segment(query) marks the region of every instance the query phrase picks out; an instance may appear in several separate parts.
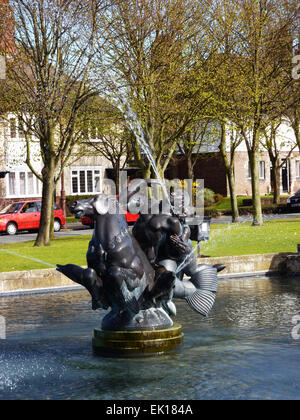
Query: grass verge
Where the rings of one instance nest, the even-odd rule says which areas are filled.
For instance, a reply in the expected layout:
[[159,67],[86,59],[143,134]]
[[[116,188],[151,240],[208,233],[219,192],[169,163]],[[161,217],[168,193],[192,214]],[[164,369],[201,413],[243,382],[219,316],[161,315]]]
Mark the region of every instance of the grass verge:
[[[57,263],[62,265],[70,263],[80,265],[86,265],[86,252],[88,247],[88,243],[91,238],[90,234],[85,236],[65,237],[53,240],[50,247],[33,247],[34,242],[30,242],[11,244],[0,244],[0,272],[19,271],[24,271],[34,269],[41,269],[52,268],[47,264],[51,264],[55,267]],[[36,261],[37,259],[44,262],[45,264]],[[20,257],[20,255],[24,256],[25,258]]]
[[293,219],[291,220],[280,220],[266,221],[262,227],[254,227],[249,223],[244,223],[233,225],[212,225],[211,228],[210,240],[206,243],[201,245],[201,254],[212,257],[247,255],[286,252],[297,252],[297,243],[300,243],[300,219]]
[[[252,227],[250,223],[245,223],[234,225],[223,224],[219,225],[212,225],[210,239],[207,243],[201,245],[201,254],[212,257],[242,255],[288,252],[296,252],[298,243],[300,243],[300,219],[295,219],[291,220],[280,220],[268,221],[261,227]],[[33,246],[33,242],[0,245],[0,272],[19,271],[50,268],[48,264],[54,265],[71,263],[79,265],[86,265],[86,253],[91,235],[84,235],[73,237],[65,237],[53,240],[50,247],[37,248]]]

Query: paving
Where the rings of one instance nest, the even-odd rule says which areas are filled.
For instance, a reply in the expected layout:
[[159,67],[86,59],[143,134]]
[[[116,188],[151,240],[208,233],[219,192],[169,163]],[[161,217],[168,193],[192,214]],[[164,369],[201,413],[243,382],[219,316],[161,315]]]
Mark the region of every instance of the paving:
[[[58,238],[68,236],[91,235],[92,235],[93,231],[92,229],[86,227],[76,223],[77,224],[68,224],[66,229],[64,229],[57,233],[55,233],[55,237]],[[37,237],[37,233],[33,232],[21,232],[16,235],[12,236],[6,235],[4,234],[0,236],[0,244],[6,244],[22,242],[34,241]]]

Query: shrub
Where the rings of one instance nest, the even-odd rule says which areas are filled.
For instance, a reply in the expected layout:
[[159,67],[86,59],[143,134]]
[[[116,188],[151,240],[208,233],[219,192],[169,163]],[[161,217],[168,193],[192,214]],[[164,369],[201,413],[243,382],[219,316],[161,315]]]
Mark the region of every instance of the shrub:
[[[274,214],[283,213],[287,210],[285,205],[269,205],[267,206],[263,206],[262,209],[263,214]],[[239,214],[240,216],[244,216],[253,214],[253,207],[251,206],[242,206],[244,207],[239,207]],[[221,213],[224,215],[232,215],[232,211],[231,210],[228,210]]]
[[215,202],[218,203],[223,200],[224,197],[220,194],[218,193],[216,194],[215,195]]
[[204,210],[204,214],[205,216],[216,217],[220,216],[220,212],[215,208],[213,207],[209,208],[205,208]]
[[204,191],[204,207],[208,207],[212,206],[215,202],[215,194],[212,190],[205,188]]

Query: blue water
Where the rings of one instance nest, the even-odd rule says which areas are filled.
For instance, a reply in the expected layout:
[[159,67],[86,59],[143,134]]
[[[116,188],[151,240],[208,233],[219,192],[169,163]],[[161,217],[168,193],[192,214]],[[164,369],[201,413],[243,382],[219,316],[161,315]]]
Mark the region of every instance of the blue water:
[[178,314],[176,320],[182,324],[185,336],[185,344],[181,351],[172,355],[142,359],[104,359],[95,357],[92,352],[91,339],[93,328],[100,324],[103,313],[90,311],[89,295],[83,291],[37,296],[0,298],[0,315],[7,319],[7,340],[0,340],[0,399],[155,399],[160,400],[179,399],[300,399],[300,341],[293,340],[291,334],[293,327],[292,318],[300,312],[300,279],[249,279],[228,281],[221,283],[216,304],[210,316],[204,320],[183,302],[177,304]]

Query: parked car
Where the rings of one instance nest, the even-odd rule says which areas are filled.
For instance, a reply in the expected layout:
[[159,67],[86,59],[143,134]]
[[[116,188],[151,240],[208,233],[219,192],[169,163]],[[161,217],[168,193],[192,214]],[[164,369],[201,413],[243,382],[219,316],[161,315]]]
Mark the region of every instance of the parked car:
[[[137,215],[127,212],[126,211],[125,215],[127,223],[130,224],[134,223],[138,220],[139,216],[139,214],[135,214]],[[84,216],[81,219],[81,223],[86,226],[90,226],[90,228],[94,228],[94,222],[91,218]]]
[[[18,231],[27,230],[37,230],[40,224],[41,208],[41,201],[24,201],[11,204],[1,211],[0,212],[0,233],[5,232],[10,235],[15,235]],[[54,205],[54,231],[59,232],[66,222],[62,209],[55,204]]]
[[[128,224],[132,224],[136,222],[138,220],[139,216],[139,214],[134,214],[127,212],[124,211],[125,216]],[[88,226],[93,229],[94,227],[94,222],[91,218],[84,216],[81,219],[82,224],[86,226]],[[115,197],[117,198],[120,196],[118,195]]]
[[287,206],[289,210],[293,210],[299,208],[299,212],[300,210],[300,190],[298,190],[294,195],[289,198],[288,198],[287,202]]

